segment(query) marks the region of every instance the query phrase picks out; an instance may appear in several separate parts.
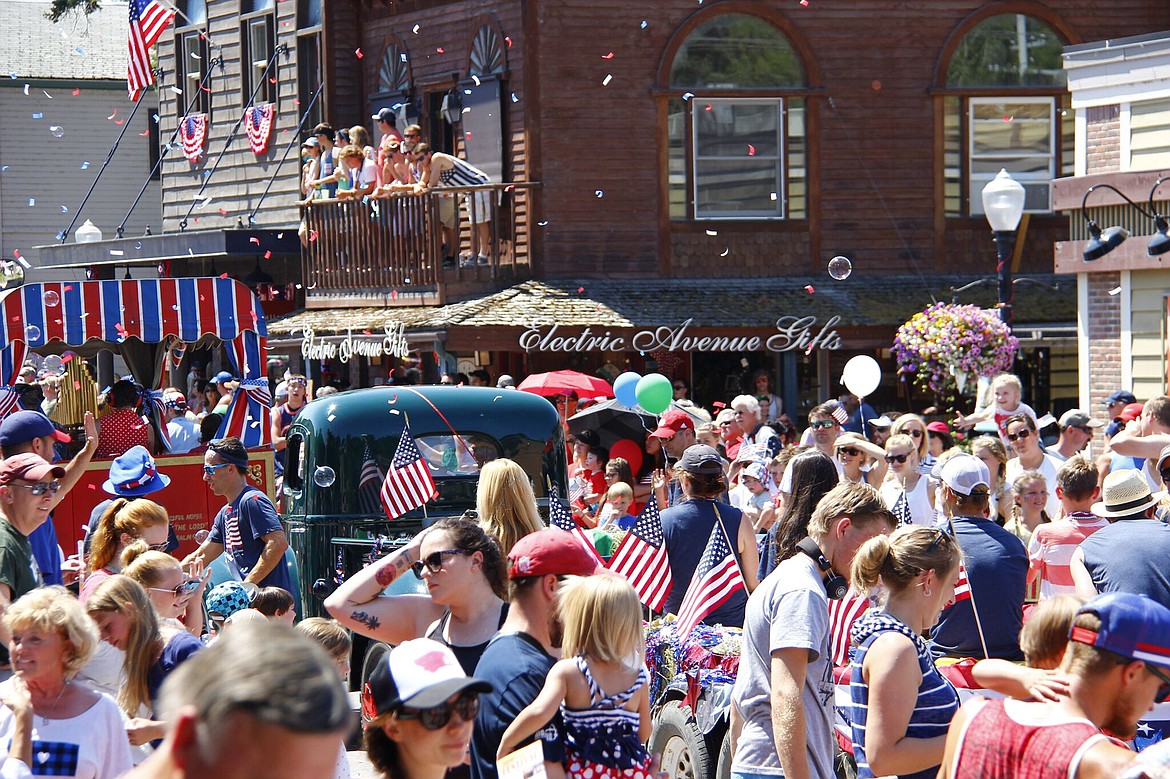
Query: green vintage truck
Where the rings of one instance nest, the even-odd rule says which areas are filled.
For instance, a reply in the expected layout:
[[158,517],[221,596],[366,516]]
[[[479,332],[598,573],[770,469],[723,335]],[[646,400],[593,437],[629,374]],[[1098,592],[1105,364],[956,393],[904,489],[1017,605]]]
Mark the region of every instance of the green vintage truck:
[[[530,477],[542,512],[547,518],[547,499],[550,487],[566,496],[567,468],[563,425],[553,405],[541,397],[521,391],[490,388],[438,386],[388,386],[345,392],[306,404],[289,429],[283,500],[289,542],[298,560],[301,616],[325,616],[322,602],[343,578],[355,573],[370,560],[395,550],[430,523],[475,508],[479,468],[491,459],[506,458],[516,461]],[[423,507],[393,520],[387,519],[377,494],[407,422],[436,482],[439,495]],[[386,647],[355,635],[351,680],[356,690]],[[391,586],[396,591],[409,591],[422,583],[407,575]]]

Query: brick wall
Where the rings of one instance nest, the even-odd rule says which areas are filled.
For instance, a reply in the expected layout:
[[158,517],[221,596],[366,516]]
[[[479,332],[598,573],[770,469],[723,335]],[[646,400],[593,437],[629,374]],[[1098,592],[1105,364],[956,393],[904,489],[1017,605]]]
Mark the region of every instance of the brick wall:
[[1120,171],[1120,107],[1115,105],[1086,108],[1087,130],[1087,174]]
[[1120,285],[1120,274],[1116,272],[1088,273],[1088,313],[1087,317],[1090,384],[1090,409],[1100,409],[1105,398],[1110,394],[1123,386],[1122,379],[1120,330],[1120,295],[1109,295],[1109,291]]

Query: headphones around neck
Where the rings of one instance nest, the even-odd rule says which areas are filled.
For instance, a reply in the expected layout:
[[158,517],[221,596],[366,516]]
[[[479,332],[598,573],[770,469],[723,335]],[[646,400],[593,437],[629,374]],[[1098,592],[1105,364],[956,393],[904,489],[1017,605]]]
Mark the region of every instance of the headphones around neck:
[[828,598],[832,600],[839,600],[844,598],[849,588],[849,584],[846,578],[833,571],[831,564],[827,559],[815,541],[807,536],[798,543],[797,550],[811,558],[815,562],[822,573],[822,578]]

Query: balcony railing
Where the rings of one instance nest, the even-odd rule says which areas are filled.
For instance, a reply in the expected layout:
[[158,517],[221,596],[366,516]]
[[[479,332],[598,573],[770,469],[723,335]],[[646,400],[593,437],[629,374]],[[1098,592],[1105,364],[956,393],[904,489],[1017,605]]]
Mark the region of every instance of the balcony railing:
[[303,277],[309,298],[351,299],[359,303],[376,299],[387,304],[417,302],[443,303],[454,285],[486,286],[504,279],[527,278],[530,272],[530,191],[536,183],[516,183],[440,189],[421,195],[405,194],[383,199],[349,200],[318,200],[303,208],[302,251]]

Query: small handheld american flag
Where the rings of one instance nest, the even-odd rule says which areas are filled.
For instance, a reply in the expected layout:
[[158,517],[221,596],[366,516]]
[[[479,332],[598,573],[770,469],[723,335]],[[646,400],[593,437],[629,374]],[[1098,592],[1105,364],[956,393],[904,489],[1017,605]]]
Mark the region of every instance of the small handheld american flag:
[[563,530],[572,534],[601,566],[604,562],[587,536],[573,518],[563,502],[560,499],[554,486],[549,492],[549,514],[551,526]]
[[721,522],[717,521],[679,609],[677,635],[684,640],[702,620],[730,599],[735,592],[746,589],[746,584]]
[[422,456],[406,423],[381,490],[381,501],[387,515],[392,520],[426,503],[439,494],[426,462]]
[[632,527],[611,559],[609,569],[625,577],[638,593],[641,603],[656,611],[662,612],[673,583],[668,557],[665,549],[661,518],[656,497],[653,493]]

